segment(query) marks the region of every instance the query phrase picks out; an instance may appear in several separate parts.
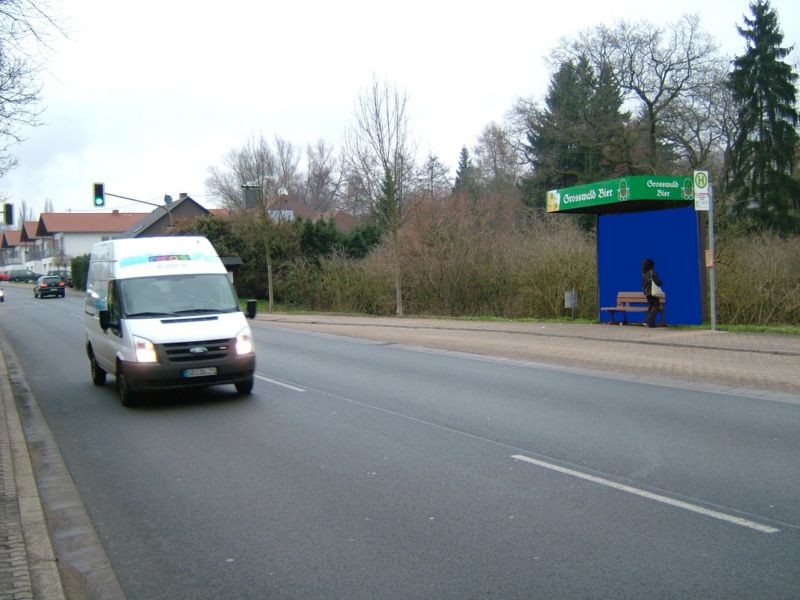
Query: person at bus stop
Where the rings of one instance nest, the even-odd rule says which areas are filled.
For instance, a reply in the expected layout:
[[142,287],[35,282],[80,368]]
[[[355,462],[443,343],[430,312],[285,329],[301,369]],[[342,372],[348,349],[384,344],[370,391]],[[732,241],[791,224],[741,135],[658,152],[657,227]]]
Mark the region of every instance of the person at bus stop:
[[645,320],[647,327],[655,327],[655,320],[660,308],[661,299],[651,294],[652,286],[653,281],[660,287],[662,286],[662,281],[655,270],[655,264],[652,259],[647,258],[643,261],[642,270],[642,290],[646,297],[648,304],[648,311]]

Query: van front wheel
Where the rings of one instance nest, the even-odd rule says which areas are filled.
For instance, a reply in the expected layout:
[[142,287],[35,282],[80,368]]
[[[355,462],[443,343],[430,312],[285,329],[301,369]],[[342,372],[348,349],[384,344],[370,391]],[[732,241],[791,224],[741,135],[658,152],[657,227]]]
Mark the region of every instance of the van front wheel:
[[137,394],[131,389],[126,376],[121,367],[118,367],[116,378],[118,392],[119,392],[122,405],[126,407],[130,407],[135,406],[138,402]]
[[251,393],[253,388],[254,383],[254,379],[252,377],[247,380],[235,383],[235,386],[238,393],[242,395],[246,395]]

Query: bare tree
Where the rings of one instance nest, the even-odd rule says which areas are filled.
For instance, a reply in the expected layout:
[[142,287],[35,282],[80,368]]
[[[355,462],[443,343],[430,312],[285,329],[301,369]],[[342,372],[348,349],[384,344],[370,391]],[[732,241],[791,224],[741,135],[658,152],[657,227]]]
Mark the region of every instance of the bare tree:
[[663,137],[683,158],[691,170],[708,166],[714,156],[721,157],[733,139],[729,134],[735,126],[732,94],[727,84],[727,71],[726,66],[721,60],[708,79],[696,86],[692,94],[683,96],[672,103],[662,112]]
[[443,164],[439,158],[433,154],[429,154],[417,172],[416,193],[432,200],[440,200],[448,196],[451,192],[453,184],[449,176],[449,170],[447,166]]
[[340,202],[342,209],[349,214],[358,217],[362,217],[373,213],[373,204],[363,179],[347,158],[345,149],[342,156],[343,160],[342,183]]
[[300,156],[296,147],[290,142],[278,136],[274,138],[275,148],[275,152],[276,182],[278,189],[284,189],[288,193],[296,197],[299,196],[302,178],[299,173],[299,164]]
[[325,212],[337,208],[344,174],[340,168],[340,162],[334,154],[334,148],[321,139],[314,145],[309,145],[306,150],[307,172],[304,189],[304,201],[319,212]]
[[509,132],[494,122],[485,127],[474,150],[478,170],[485,188],[496,194],[505,194],[514,190],[518,174],[517,160]]
[[518,98],[506,115],[504,121],[504,127],[509,137],[509,143],[515,154],[515,159],[518,167],[530,164],[529,147],[527,137],[531,123],[535,121],[542,109],[533,98]]
[[323,213],[338,207],[339,197],[343,176],[339,160],[335,154],[335,149],[324,140],[320,138],[315,144],[306,146],[306,161],[307,169],[301,195],[303,201],[316,211]]
[[[255,204],[266,199],[274,198],[279,186],[279,175],[278,160],[266,139],[262,136],[252,139],[241,149],[232,150],[225,156],[223,168],[213,167],[209,169],[210,176],[206,181],[207,192],[225,207],[238,212],[250,207],[245,205],[247,200]],[[247,190],[260,190],[258,194],[245,193]]]
[[[259,217],[260,227],[255,229],[265,247],[265,255],[267,266],[267,276],[269,310],[273,311],[274,295],[272,276],[272,251],[274,228],[269,212],[269,205],[276,197],[283,177],[291,171],[291,153],[284,147],[283,159],[278,159],[266,139],[262,136],[251,140],[240,150],[232,150],[225,159],[225,169],[211,168],[206,184],[209,194],[217,199],[226,207],[241,212],[251,210]],[[255,239],[251,241],[254,245],[260,241]]]
[[32,208],[28,205],[26,201],[22,200],[19,204],[17,209],[18,217],[19,228],[22,229],[25,222],[33,220],[33,212]]
[[372,85],[358,98],[355,113],[355,121],[346,138],[346,150],[350,173],[354,183],[365,193],[373,211],[381,220],[392,242],[395,274],[396,312],[398,316],[403,316],[402,285],[399,232],[403,219],[407,191],[411,188],[414,166],[414,153],[407,113],[407,95],[388,83],[373,79]]
[[612,29],[602,24],[584,33],[575,41],[562,43],[553,56],[557,62],[587,56],[598,73],[609,66],[612,79],[620,88],[628,99],[637,102],[646,130],[648,146],[647,170],[654,172],[660,169],[659,142],[663,126],[663,114],[679,99],[702,91],[716,62],[716,47],[709,36],[700,29],[698,16],[687,15],[663,28],[644,22],[633,24],[622,21]]
[[42,8],[44,3],[31,0],[0,0],[0,178],[17,165],[16,159],[10,152],[11,147],[23,140],[20,130],[25,127],[39,125],[41,110],[38,105],[41,87],[38,82],[39,66],[30,53],[32,47],[46,48],[47,35],[54,30],[60,31],[58,25]]

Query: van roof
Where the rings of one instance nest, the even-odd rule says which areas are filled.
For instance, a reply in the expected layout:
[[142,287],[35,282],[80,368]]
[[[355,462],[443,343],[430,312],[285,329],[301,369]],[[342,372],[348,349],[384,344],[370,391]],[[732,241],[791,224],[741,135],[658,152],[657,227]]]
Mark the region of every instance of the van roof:
[[213,247],[207,238],[198,236],[174,236],[168,237],[125,238],[100,242],[92,248],[91,261],[111,261],[116,263],[116,276],[127,278],[184,273],[223,273],[227,272]]

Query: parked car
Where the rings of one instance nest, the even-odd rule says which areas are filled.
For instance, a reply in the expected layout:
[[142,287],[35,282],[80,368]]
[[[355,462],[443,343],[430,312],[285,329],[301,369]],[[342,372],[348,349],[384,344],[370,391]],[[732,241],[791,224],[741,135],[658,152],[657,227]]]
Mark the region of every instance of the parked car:
[[34,287],[34,298],[43,298],[47,296],[52,296],[64,298],[66,294],[66,285],[63,279],[59,276],[47,276],[45,275],[38,278]]
[[15,269],[10,271],[9,272],[9,281],[14,282],[34,282],[38,280],[42,275],[34,272],[28,269]]
[[5,271],[4,272],[0,272],[0,281],[8,281],[10,280],[10,276],[9,272]]
[[73,283],[71,273],[67,271],[63,270],[51,270],[46,273],[46,275],[51,276],[58,276],[62,278],[65,282],[68,287],[73,288]]
[[1,288],[0,291],[0,302],[4,302],[5,301],[4,294],[3,290]]

